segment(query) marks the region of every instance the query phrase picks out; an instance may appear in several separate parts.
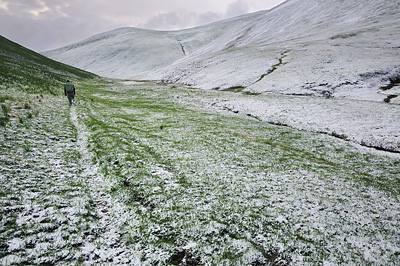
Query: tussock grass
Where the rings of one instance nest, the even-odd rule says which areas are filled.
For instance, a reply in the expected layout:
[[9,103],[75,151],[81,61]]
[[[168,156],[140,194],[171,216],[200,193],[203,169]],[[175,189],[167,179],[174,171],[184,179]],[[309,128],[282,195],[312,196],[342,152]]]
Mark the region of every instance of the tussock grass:
[[[128,244],[145,247],[141,252],[143,263],[167,263],[176,265],[189,261],[199,264],[224,264],[243,265],[276,263],[300,265],[309,262],[316,265],[327,261],[338,263],[343,259],[362,264],[374,263],[363,255],[366,247],[360,247],[356,243],[368,237],[368,251],[374,254],[384,254],[384,260],[393,266],[397,256],[383,248],[382,239],[376,236],[384,234],[387,241],[395,241],[393,233],[397,230],[390,212],[380,213],[380,220],[371,218],[377,207],[382,206],[390,209],[398,203],[399,188],[399,160],[360,151],[346,142],[324,135],[293,130],[286,127],[261,123],[251,118],[218,113],[203,112],[172,102],[174,96],[191,92],[183,88],[149,84],[128,87],[98,88],[88,88],[81,97],[84,104],[78,106],[78,111],[86,115],[80,120],[89,131],[88,148],[94,155],[94,161],[113,185],[109,193],[129,205],[136,215],[126,220],[124,228]],[[366,222],[360,228],[359,220]],[[343,245],[343,239],[352,240]]]
[[0,37],[0,60],[2,63],[0,66],[0,80],[1,84],[0,89],[14,89],[29,93],[44,93],[56,95],[59,87],[68,79],[77,81],[88,80],[96,78],[97,76],[91,73],[54,61],[17,44],[1,36]]

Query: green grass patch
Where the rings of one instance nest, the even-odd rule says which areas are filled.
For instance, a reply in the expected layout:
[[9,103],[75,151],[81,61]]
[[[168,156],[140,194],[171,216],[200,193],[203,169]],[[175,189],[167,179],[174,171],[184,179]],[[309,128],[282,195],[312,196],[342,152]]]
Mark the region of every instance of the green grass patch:
[[[7,89],[17,90],[29,93],[43,93],[57,95],[59,90],[67,79],[71,79],[75,81],[81,81],[94,79],[98,77],[91,73],[63,64],[50,59],[15,43],[1,36],[0,37],[0,60],[2,63],[0,66],[0,75],[1,89]],[[3,100],[1,97],[0,102]]]
[[[148,254],[143,254],[143,260],[155,263],[176,262],[189,253],[199,255],[202,264],[232,263],[249,265],[262,261],[271,263],[280,258],[291,258],[295,249],[314,264],[321,264],[327,258],[336,258],[342,255],[339,250],[335,255],[323,247],[328,243],[337,243],[336,233],[343,234],[340,224],[346,224],[352,234],[360,234],[355,230],[360,230],[355,221],[340,218],[350,214],[339,214],[343,210],[359,210],[350,203],[347,195],[352,195],[358,203],[368,205],[363,191],[377,191],[383,195],[399,195],[399,160],[368,154],[363,154],[346,142],[320,134],[293,130],[286,127],[262,123],[246,117],[200,111],[175,103],[171,103],[172,96],[194,92],[183,88],[148,84],[135,86],[106,88],[87,87],[81,94],[84,103],[76,107],[78,111],[85,114],[80,120],[90,132],[89,147],[106,178],[113,180],[112,195],[128,204],[135,212],[137,222],[129,225],[130,238],[144,246],[170,254],[164,261],[156,261]],[[169,240],[172,233],[176,242],[183,246],[192,241],[198,244],[184,253],[176,253]],[[323,231],[310,226],[319,223],[335,228]],[[365,259],[355,254],[355,261],[365,263]],[[337,223],[331,226],[330,221],[336,219]],[[285,248],[275,252],[282,244]],[[250,258],[249,253],[258,255]],[[378,220],[376,226],[382,226]]]

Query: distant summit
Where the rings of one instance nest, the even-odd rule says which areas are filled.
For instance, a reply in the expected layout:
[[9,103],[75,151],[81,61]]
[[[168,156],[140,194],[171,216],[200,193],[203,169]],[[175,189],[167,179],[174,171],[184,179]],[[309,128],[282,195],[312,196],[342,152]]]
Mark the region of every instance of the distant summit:
[[107,77],[129,79],[162,80],[166,82],[186,84],[205,89],[225,89],[240,86],[245,91],[261,93],[265,92],[333,97],[344,97],[382,101],[388,96],[381,94],[381,87],[387,86],[400,78],[400,2],[384,0],[362,1],[351,0],[347,1],[335,0],[330,1],[314,0],[290,0],[273,9],[242,16],[191,29],[176,31],[155,31],[132,28],[123,28],[97,35],[82,42],[44,53],[48,57]]

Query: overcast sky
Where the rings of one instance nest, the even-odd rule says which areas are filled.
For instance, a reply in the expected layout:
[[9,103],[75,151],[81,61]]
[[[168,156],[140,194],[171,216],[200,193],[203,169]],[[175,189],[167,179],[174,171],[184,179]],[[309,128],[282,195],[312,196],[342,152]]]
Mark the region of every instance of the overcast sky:
[[0,35],[38,52],[49,50],[73,43],[106,31],[122,27],[136,27],[159,30],[176,30],[198,26],[247,13],[269,9],[285,1],[283,0],[83,0],[0,0]]

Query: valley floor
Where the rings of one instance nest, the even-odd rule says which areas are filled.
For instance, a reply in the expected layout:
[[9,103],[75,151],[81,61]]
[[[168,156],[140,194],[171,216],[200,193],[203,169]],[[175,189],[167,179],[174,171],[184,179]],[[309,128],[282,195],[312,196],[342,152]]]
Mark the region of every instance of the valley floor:
[[[256,113],[258,105],[239,105],[253,97],[229,92],[202,91],[176,86],[140,83],[128,85],[82,86],[78,92],[79,105],[68,107],[66,98],[45,96],[39,100],[31,96],[32,110],[15,110],[15,118],[4,127],[0,127],[0,202],[1,206],[0,261],[1,265],[22,264],[73,264],[186,265],[396,265],[400,255],[400,155],[393,153],[379,152],[359,145],[368,138],[358,138],[349,124],[343,132],[333,126],[324,131],[298,127],[312,122],[297,122],[294,118],[276,121]],[[283,101],[291,114],[307,115],[296,110],[305,109],[311,104],[306,98],[286,96],[270,96],[269,103],[275,107]],[[316,99],[317,114],[334,116],[333,109],[363,108],[360,102],[330,101],[332,110],[324,112],[322,99]],[[381,123],[381,133],[391,135],[398,125]],[[398,105],[387,105],[385,111],[398,112]],[[385,148],[395,147],[397,139],[393,137]],[[319,119],[322,126],[325,119]]]

